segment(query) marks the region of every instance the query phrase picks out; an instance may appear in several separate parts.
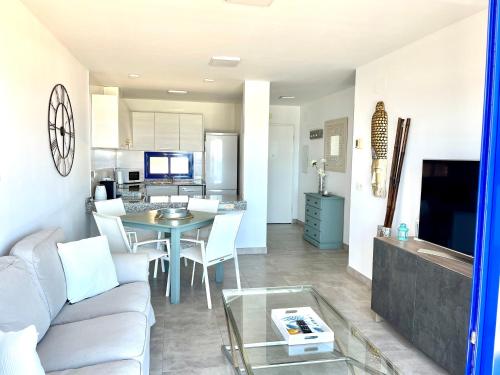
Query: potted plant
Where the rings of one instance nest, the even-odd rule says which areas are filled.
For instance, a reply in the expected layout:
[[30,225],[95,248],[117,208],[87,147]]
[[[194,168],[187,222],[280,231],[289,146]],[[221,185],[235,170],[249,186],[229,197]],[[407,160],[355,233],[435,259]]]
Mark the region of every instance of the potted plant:
[[326,195],[325,185],[326,175],[325,168],[326,164],[326,160],[324,158],[320,159],[319,164],[316,160],[312,160],[311,162],[311,166],[315,168],[318,175],[318,193],[322,195]]

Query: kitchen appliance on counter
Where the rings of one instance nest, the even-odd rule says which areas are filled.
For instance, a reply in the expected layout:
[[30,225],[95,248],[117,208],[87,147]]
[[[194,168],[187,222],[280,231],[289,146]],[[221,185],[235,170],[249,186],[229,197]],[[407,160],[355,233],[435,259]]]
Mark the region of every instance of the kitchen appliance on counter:
[[100,185],[105,187],[107,198],[108,199],[113,199],[117,198],[117,186],[115,181],[113,180],[102,180],[101,182],[100,180]]
[[206,133],[205,142],[205,169],[206,195],[216,194],[225,195],[237,195],[238,163],[238,134],[234,133]]
[[116,180],[118,185],[123,185],[124,183],[123,175],[123,171],[121,170],[116,170],[115,176],[116,174]]
[[123,168],[118,168],[116,171],[117,178],[120,179],[118,176],[122,175],[121,176],[121,177],[122,184],[135,183],[145,182],[144,181],[144,174],[143,170],[139,169]]
[[105,186],[101,185],[97,185],[95,189],[94,199],[97,201],[107,200],[107,195],[106,191]]

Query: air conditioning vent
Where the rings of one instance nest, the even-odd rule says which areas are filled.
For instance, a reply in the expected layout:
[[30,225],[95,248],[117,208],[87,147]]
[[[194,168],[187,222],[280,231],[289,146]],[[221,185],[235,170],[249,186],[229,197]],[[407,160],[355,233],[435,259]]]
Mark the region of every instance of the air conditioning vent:
[[234,67],[238,65],[241,59],[239,57],[225,56],[213,56],[210,61],[209,64],[213,66],[224,67]]

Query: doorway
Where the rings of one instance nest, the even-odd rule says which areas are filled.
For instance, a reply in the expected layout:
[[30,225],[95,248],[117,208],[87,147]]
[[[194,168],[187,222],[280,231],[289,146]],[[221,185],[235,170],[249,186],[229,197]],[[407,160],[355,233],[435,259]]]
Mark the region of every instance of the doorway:
[[294,125],[276,124],[271,124],[269,128],[269,151],[268,174],[268,223],[292,223],[292,218],[293,173],[294,131]]

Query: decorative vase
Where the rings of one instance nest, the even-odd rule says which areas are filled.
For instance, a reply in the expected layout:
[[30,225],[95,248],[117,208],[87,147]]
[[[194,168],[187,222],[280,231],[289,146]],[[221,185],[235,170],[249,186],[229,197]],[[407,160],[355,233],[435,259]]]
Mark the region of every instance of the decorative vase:
[[324,195],[325,189],[325,178],[326,176],[319,175],[318,190],[318,192],[320,195]]

